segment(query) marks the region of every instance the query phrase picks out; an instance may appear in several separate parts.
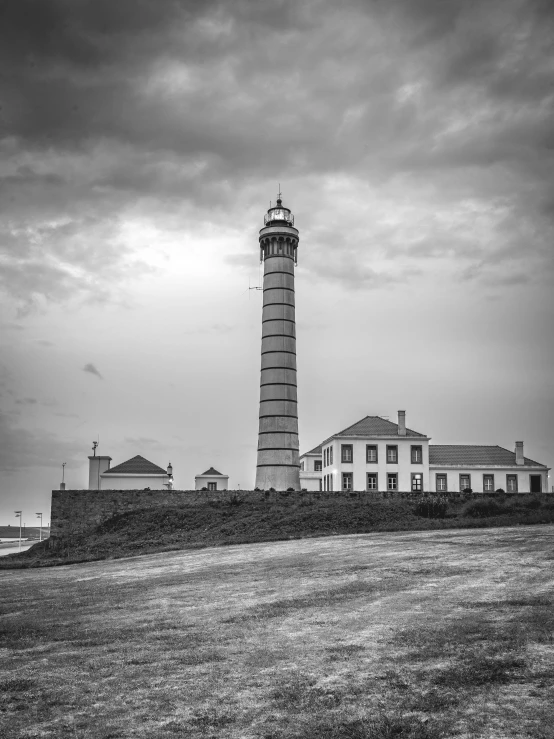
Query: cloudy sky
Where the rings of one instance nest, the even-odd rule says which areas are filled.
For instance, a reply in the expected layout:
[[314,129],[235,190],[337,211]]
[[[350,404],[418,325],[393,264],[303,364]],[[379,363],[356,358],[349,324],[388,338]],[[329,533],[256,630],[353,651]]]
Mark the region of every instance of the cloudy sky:
[[553,296],[554,192],[553,64],[554,12],[547,0],[267,0],[20,0],[2,4],[0,23],[0,290],[1,294],[0,415],[0,523],[15,521],[12,510],[22,508],[28,524],[40,510],[49,518],[50,490],[59,486],[63,461],[68,488],[86,488],[88,458],[94,438],[116,464],[139,453],[164,467],[172,460],[178,488],[191,488],[194,476],[212,465],[230,476],[232,486],[252,487],[255,475],[262,293],[248,288],[259,283],[257,233],[280,182],[285,204],[293,210],[300,233],[297,299],[300,437],[302,451],[369,413],[395,418],[398,408],[406,409],[408,426],[431,435],[433,442],[512,445],[523,438],[526,456],[554,466]]

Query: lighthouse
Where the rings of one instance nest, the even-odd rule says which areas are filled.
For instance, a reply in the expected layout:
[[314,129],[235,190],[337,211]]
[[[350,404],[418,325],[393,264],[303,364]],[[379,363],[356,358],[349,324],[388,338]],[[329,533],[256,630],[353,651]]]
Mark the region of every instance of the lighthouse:
[[264,219],[264,227],[259,231],[260,259],[264,263],[260,398],[256,485],[258,489],[300,490],[296,350],[294,269],[297,262],[299,234],[294,225],[294,217],[289,208],[283,207],[280,193],[275,207],[270,207]]

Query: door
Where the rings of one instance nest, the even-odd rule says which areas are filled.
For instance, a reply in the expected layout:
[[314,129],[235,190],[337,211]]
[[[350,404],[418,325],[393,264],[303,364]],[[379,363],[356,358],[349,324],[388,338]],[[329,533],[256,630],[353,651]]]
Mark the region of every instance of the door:
[[542,475],[530,475],[530,493],[542,493]]

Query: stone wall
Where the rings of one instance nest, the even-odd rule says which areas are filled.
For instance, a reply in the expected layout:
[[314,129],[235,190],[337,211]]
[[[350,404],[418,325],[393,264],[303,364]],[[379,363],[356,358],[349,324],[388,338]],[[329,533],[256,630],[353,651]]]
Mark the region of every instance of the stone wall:
[[[115,515],[139,509],[163,506],[193,506],[216,500],[222,501],[229,500],[238,495],[243,501],[266,499],[272,501],[284,501],[292,496],[316,500],[341,497],[358,498],[361,502],[369,503],[376,498],[407,498],[416,500],[428,496],[435,497],[436,493],[423,493],[370,491],[305,491],[299,492],[265,491],[170,491],[122,490],[118,491],[74,490],[53,490],[51,506],[51,529],[50,533],[52,541],[62,536],[86,531]],[[452,492],[439,496],[451,499],[481,498],[483,493],[474,493],[469,495]]]
[[[217,491],[208,493],[204,491],[116,490],[53,490],[51,504],[51,539],[84,531],[99,524],[115,515],[138,509],[165,506],[197,505],[212,500],[228,498],[233,495],[233,491]],[[250,491],[236,491],[243,499],[252,496],[259,498],[262,493]]]

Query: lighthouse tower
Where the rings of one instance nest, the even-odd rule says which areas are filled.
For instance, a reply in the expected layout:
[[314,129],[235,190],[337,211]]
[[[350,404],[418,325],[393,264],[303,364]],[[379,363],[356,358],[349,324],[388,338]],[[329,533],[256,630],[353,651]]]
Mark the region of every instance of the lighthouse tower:
[[275,207],[270,207],[264,219],[265,226],[259,232],[260,259],[264,264],[262,331],[259,429],[257,463],[256,488],[300,491],[296,355],[294,270],[297,259],[299,236],[298,230],[294,226],[294,218],[290,210],[284,207],[279,192],[279,198]]

